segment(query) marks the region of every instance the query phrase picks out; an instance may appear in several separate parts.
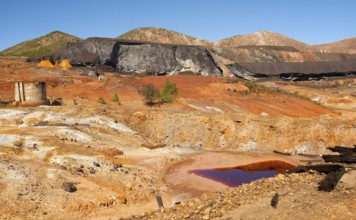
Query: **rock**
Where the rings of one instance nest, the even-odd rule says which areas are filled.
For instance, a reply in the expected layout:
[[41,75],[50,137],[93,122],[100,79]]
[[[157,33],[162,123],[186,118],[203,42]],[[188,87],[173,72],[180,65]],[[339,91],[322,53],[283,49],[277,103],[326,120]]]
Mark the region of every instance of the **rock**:
[[209,207],[204,210],[204,214],[209,214],[211,212],[211,208]]
[[278,179],[283,180],[287,177],[283,174],[278,174],[276,177]]
[[81,168],[75,168],[75,171],[80,173],[84,173],[84,170]]
[[193,46],[154,44],[142,44],[128,45],[118,42],[113,49],[112,62],[113,66],[120,71],[127,72],[134,72],[142,74],[165,75],[173,75],[182,72],[196,73],[207,76],[222,76],[222,73],[215,63],[209,51],[201,47]]
[[197,46],[176,45],[149,43],[129,41],[105,38],[90,38],[79,43],[68,43],[67,48],[59,59],[67,58],[73,66],[110,66],[122,72],[143,74],[148,75],[172,75],[180,73],[189,73],[198,74],[206,76],[223,76],[222,72],[209,50],[203,47]]
[[111,60],[111,56],[113,47],[117,40],[112,39],[98,38],[90,38],[80,43],[68,43],[66,51],[66,56],[70,61],[73,66],[82,66],[91,65],[91,66],[103,64],[109,64]]
[[64,182],[62,185],[62,187],[65,191],[73,193],[71,192],[73,192],[77,191],[76,184],[72,182]]
[[356,187],[356,170],[349,170],[342,176],[338,183],[337,188],[339,188],[339,185],[346,189],[355,189]]
[[206,220],[210,219],[210,215],[208,214],[206,215],[204,215],[202,219]]
[[93,162],[93,165],[97,167],[98,167],[102,166],[97,162]]
[[160,75],[169,73],[174,72],[178,64],[176,59],[174,57],[175,50],[172,46],[155,44],[153,45],[148,44],[138,45],[128,45],[116,44],[113,50],[113,64],[119,71],[128,72],[135,72],[143,74],[156,74]]
[[279,198],[279,194],[277,193],[276,192],[272,198],[271,202],[271,206],[274,208],[277,208],[277,206]]

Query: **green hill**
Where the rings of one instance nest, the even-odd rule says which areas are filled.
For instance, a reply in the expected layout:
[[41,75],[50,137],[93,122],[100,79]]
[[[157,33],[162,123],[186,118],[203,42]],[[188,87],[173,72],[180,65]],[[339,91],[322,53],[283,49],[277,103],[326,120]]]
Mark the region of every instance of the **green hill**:
[[23,42],[0,52],[0,56],[11,56],[28,57],[36,55],[46,55],[52,53],[56,50],[62,47],[65,47],[68,42],[77,42],[82,41],[82,39],[59,31],[54,31],[44,36]]

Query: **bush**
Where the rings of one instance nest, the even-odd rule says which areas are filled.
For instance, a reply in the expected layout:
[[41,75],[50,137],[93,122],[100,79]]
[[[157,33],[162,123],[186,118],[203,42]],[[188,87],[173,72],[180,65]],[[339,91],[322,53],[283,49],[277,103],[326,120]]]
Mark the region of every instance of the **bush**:
[[53,82],[49,85],[53,88],[56,88],[57,87],[57,83]]
[[139,94],[143,96],[145,101],[145,104],[148,105],[154,105],[157,101],[160,95],[159,90],[156,88],[151,84],[148,84],[142,87],[142,88],[138,90]]
[[113,102],[118,102],[116,103],[120,104],[120,99],[118,95],[118,94],[115,93],[111,98],[112,103]]
[[97,101],[98,103],[102,104],[106,104],[106,102],[104,98],[103,97],[99,97]]
[[165,83],[160,91],[160,102],[163,103],[169,103],[173,102],[178,94],[178,90],[175,83],[173,83],[168,80],[166,80]]
[[248,86],[249,91],[253,91],[254,90],[256,86],[254,81],[252,80],[250,80],[246,82],[245,85],[247,88]]

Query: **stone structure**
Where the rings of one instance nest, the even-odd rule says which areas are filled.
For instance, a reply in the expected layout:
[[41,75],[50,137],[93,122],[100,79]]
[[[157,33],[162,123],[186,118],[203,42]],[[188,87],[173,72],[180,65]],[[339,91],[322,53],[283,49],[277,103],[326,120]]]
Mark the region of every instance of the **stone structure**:
[[17,105],[28,106],[35,106],[39,105],[48,104],[48,102],[46,92],[46,83],[44,82],[30,82],[26,83],[22,82],[16,82],[15,85],[15,102]]

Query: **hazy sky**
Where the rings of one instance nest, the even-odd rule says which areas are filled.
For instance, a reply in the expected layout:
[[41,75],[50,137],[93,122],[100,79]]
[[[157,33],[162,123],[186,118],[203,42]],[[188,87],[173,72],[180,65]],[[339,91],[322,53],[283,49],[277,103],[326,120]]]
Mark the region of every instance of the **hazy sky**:
[[356,36],[356,0],[124,0],[63,0],[59,1],[43,0],[0,0],[0,51],[23,41],[39,37],[55,30],[59,30],[82,38],[95,37],[115,37],[137,27],[160,27],[184,33],[196,37],[212,41],[218,40],[236,35],[252,33],[262,30],[277,32],[309,44],[316,44],[332,42]]

